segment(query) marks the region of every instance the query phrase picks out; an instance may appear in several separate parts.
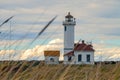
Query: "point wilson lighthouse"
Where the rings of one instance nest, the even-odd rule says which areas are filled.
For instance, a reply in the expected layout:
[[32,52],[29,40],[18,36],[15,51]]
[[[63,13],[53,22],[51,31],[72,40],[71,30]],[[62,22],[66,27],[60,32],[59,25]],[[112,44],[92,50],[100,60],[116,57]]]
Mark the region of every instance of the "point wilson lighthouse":
[[65,15],[65,21],[63,21],[64,31],[64,54],[65,54],[73,50],[74,50],[74,27],[76,24],[75,18],[70,14],[70,11],[66,17]]

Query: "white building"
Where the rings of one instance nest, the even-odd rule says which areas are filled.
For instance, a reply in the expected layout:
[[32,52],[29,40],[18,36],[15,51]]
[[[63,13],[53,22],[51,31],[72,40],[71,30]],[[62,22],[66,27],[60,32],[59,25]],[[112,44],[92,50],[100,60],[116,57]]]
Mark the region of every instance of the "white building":
[[45,61],[46,64],[59,64],[59,61],[60,51],[48,50],[50,51],[44,51]]
[[75,44],[75,46],[74,50],[69,52],[64,55],[64,56],[66,60],[66,64],[94,64],[94,51],[96,50],[94,50],[92,45],[91,44],[87,44],[83,41],[80,43]]
[[64,28],[64,64],[94,64],[94,50],[92,44],[87,44],[83,41],[80,43],[74,44],[74,27],[76,24],[75,18],[71,15],[70,14],[69,12],[68,15],[65,17],[65,21],[63,22]]

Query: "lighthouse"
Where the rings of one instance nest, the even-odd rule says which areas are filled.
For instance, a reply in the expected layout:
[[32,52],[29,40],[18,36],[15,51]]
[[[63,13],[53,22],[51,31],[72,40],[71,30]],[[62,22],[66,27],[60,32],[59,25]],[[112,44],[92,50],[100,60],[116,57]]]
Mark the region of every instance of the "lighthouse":
[[70,14],[70,13],[69,11],[67,16],[65,16],[65,21],[63,21],[64,31],[64,55],[69,52],[73,50],[74,46],[74,27],[76,24],[75,18]]
[[[76,28],[74,28],[76,24],[75,18],[70,14],[70,11],[67,15],[66,17],[65,15],[65,20],[63,21],[64,31],[64,57],[63,55],[64,59],[64,64],[80,64],[78,65],[84,64],[88,64],[93,65],[94,63],[94,55],[95,49],[93,47],[92,43],[87,43],[87,42],[83,40],[76,43],[74,43],[74,29]],[[60,52],[58,51],[45,51],[44,56],[45,54],[45,62],[48,64],[59,64],[59,63],[58,59],[59,61]]]
[[94,64],[94,51],[95,51],[92,45],[93,44],[90,44],[86,43],[83,39],[82,42],[76,43],[74,43],[74,29],[76,28],[74,28],[76,24],[75,18],[70,14],[70,11],[66,17],[65,15],[65,21],[63,21],[64,31],[64,64]]

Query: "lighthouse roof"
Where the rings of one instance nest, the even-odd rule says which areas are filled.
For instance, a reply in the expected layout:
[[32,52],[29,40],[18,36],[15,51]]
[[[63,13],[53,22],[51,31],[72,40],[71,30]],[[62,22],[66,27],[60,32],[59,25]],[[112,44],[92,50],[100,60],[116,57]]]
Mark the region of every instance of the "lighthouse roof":
[[69,18],[73,18],[73,17],[70,13],[69,11],[67,16],[64,17]]

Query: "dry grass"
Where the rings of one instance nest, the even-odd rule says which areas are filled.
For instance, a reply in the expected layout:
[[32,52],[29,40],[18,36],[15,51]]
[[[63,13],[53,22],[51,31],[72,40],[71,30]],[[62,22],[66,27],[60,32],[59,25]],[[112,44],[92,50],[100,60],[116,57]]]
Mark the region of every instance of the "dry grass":
[[9,62],[5,61],[4,62],[0,62],[0,80],[120,80],[120,65],[119,63],[115,64],[108,64],[104,65],[106,64],[90,65],[65,65],[61,64],[57,65],[47,65],[41,62],[37,61],[29,61],[31,62],[23,61],[18,61],[18,62],[13,61]]

